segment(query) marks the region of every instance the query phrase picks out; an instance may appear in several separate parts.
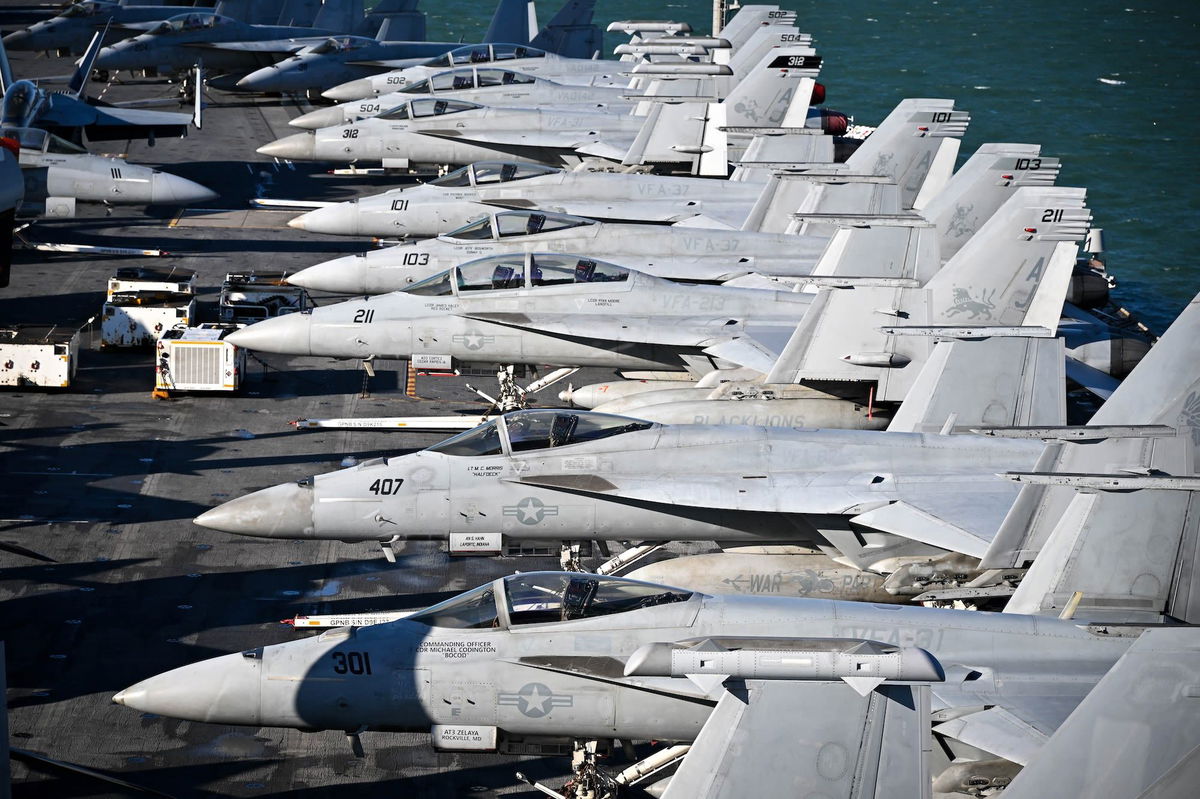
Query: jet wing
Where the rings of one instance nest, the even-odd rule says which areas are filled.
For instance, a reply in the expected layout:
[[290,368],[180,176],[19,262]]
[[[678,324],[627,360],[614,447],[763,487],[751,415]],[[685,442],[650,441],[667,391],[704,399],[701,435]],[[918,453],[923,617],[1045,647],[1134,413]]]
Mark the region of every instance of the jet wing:
[[182,46],[200,49],[252,53],[277,53],[282,54],[295,53],[304,48],[320,44],[328,40],[330,36],[319,36],[315,37],[293,38],[257,41],[229,42],[198,42],[186,43]]
[[192,114],[127,108],[104,105],[94,105],[63,95],[53,95],[49,109],[39,116],[38,126],[53,128],[87,127],[89,140],[109,140],[123,138],[136,138],[152,132],[158,135],[171,136],[184,135],[192,123]]
[[922,686],[895,685],[881,686],[864,697],[845,683],[774,681],[750,681],[723,694],[665,791],[662,799],[735,799],[747,796],[822,796],[831,799],[903,796],[916,798],[931,796],[927,757],[928,689]]
[[1117,799],[1121,797],[1162,797],[1187,795],[1200,777],[1200,715],[1197,711],[1196,685],[1200,684],[1200,628],[1178,627],[1146,630],[1003,792],[1013,799],[1046,796],[1086,796],[1095,799]]

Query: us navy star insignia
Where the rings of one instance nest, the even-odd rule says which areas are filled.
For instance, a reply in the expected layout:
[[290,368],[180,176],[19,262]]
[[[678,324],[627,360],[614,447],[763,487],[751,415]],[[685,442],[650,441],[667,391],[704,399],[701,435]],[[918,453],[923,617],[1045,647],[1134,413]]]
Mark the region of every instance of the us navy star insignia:
[[573,696],[566,694],[556,694],[546,685],[539,683],[529,683],[516,692],[500,693],[497,698],[500,706],[516,707],[523,715],[533,718],[538,718],[548,715],[554,707],[573,707]]
[[559,512],[559,507],[547,505],[535,497],[526,497],[519,501],[516,505],[504,506],[503,511],[504,516],[515,516],[518,522],[528,525],[539,524],[546,516],[557,516]]

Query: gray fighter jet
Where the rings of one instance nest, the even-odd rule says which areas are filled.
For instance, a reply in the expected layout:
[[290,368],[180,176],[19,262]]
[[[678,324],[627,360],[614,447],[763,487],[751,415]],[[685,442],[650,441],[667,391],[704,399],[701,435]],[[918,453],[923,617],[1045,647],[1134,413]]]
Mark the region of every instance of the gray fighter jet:
[[61,55],[84,53],[96,32],[110,23],[118,29],[125,24],[159,21],[180,13],[182,9],[180,5],[152,5],[128,4],[111,0],[85,0],[70,4],[61,14],[4,36],[3,43],[8,49],[16,51],[56,51]]
[[14,80],[4,47],[0,43],[0,90],[3,94],[0,122],[6,127],[43,129],[79,143],[85,133],[89,140],[125,139],[146,136],[152,143],[156,136],[185,136],[192,125],[199,127],[201,123],[201,106],[198,92],[193,114],[187,114],[147,110],[111,105],[88,99],[84,91],[93,64],[101,48],[103,30],[93,34],[91,44],[70,79],[65,91],[52,92],[28,80]]
[[[101,50],[94,67],[104,70],[147,70],[167,74],[190,70],[201,59],[209,72],[244,72],[258,68],[279,58],[323,43],[331,36],[374,35],[392,10],[406,14],[405,0],[389,0],[377,5],[372,14],[364,16],[362,0],[346,0],[342,2],[323,4],[311,26],[290,24],[260,25],[252,24],[206,9],[195,9],[154,23],[131,23],[129,27],[143,28],[146,32],[115,43]],[[453,43],[411,42],[411,58],[431,57],[454,47]]]
[[[770,52],[720,103],[695,103],[711,111],[697,116],[690,103],[679,103],[679,98],[659,96],[645,116],[523,108],[492,108],[459,100],[420,99],[408,101],[375,117],[344,125],[289,136],[259,147],[258,153],[284,159],[344,162],[381,162],[384,166],[407,167],[413,164],[463,165],[480,160],[509,157],[519,161],[559,165],[592,156],[633,163],[662,164],[693,169],[715,147],[700,142],[721,127],[778,126],[782,124],[843,133],[847,123],[844,115],[808,109],[816,63],[808,47],[789,47]],[[677,116],[685,112],[692,124],[686,125]],[[672,102],[679,107],[664,112]],[[798,90],[807,85],[809,94]]]
[[[339,102],[371,98],[397,91],[413,81],[427,79],[431,74],[456,67],[492,65],[549,78],[561,83],[593,85],[612,82],[626,85],[629,79],[617,77],[618,71],[633,67],[633,53],[616,62],[585,58],[567,58],[551,53],[528,49],[518,52],[510,46],[469,45],[417,65],[396,65],[401,68],[335,86],[322,94],[327,98]],[[804,43],[811,44],[811,37],[793,31],[796,12],[781,10],[777,6],[745,5],[722,31],[720,40],[705,39],[702,49],[715,48],[727,44],[734,49],[743,47],[765,27],[769,27],[774,38],[761,40],[763,46]],[[690,31],[690,27],[676,25],[674,30],[643,31],[636,24],[611,29],[638,36],[638,40],[660,45],[665,41],[671,54],[678,52],[690,55],[696,52],[692,37],[678,35]]]
[[528,108],[549,107],[591,111],[606,110],[619,114],[628,114],[636,105],[639,99],[626,88],[616,87],[571,85],[502,67],[478,67],[470,66],[435,73],[428,78],[411,83],[399,91],[370,100],[352,102],[314,110],[289,121],[289,125],[306,130],[314,130],[341,125],[384,112],[414,98],[436,98],[462,100],[484,104],[495,108],[512,107]]
[[[532,573],[504,577],[405,619],[219,657],[149,678],[117,694],[113,700],[132,709],[200,722],[355,731],[431,729],[435,746],[494,751],[512,737],[611,738],[695,742],[663,795],[733,797],[752,789],[783,794],[800,784],[849,797],[854,786],[898,783],[895,763],[902,763],[907,795],[928,795],[930,773],[955,785],[1004,785],[1022,764],[1037,762],[1041,746],[1077,711],[1074,728],[1096,710],[1081,703],[1128,651],[1123,671],[1145,661],[1145,652],[1170,650],[1157,640],[1136,646],[1139,625],[1200,619],[1193,594],[1198,517],[1190,511],[1200,484],[1193,471],[1168,471],[1169,461],[1193,467],[1200,431],[1187,407],[1200,382],[1192,365],[1200,361],[1200,298],[1196,299],[1140,366],[1146,381],[1165,392],[1155,415],[1171,430],[1092,430],[1098,437],[1151,435],[1159,454],[1155,474],[1043,472],[1044,480],[1075,489],[1072,512],[1060,516],[1047,544],[1060,557],[1040,558],[1021,588],[1033,602],[1002,614],[797,599],[717,596],[615,578],[575,573]],[[1155,725],[1183,723],[1179,714],[1141,705],[1128,709],[1140,726],[1118,726],[1121,741],[1145,752],[1161,730]],[[1167,770],[1193,747],[1172,741],[1149,767]],[[1109,732],[1089,729],[1092,753],[1113,750]],[[896,694],[889,681],[929,684],[928,693]],[[1119,781],[1124,786],[1153,783],[1142,770]],[[527,502],[511,515],[550,513]],[[1154,697],[1173,675],[1163,674],[1148,689]],[[922,747],[930,724],[939,746]],[[1126,547],[1109,546],[1118,527]],[[719,774],[721,790],[702,794]],[[1148,518],[1140,514],[1158,502],[1162,509]],[[1079,740],[1057,740],[1078,753]],[[1080,602],[1103,585],[1095,603]],[[1080,512],[1102,505],[1104,514]],[[753,493],[746,478],[737,488]]]
[[[565,170],[510,161],[475,163],[428,182],[346,202],[321,207],[290,220],[289,225],[305,231],[340,235],[414,238],[439,236],[505,207],[567,213],[607,221],[670,223],[688,220],[695,226],[738,228],[744,224],[763,192],[774,167],[787,168],[782,163],[755,163],[767,140],[756,138],[729,180],[714,184],[710,178]],[[873,180],[891,179],[901,190],[900,208],[908,209],[928,181],[929,170],[945,141],[963,135],[968,114],[953,110],[953,100],[903,100],[843,164],[834,164],[832,147],[824,155],[810,154],[807,158],[822,165],[806,172],[851,184],[856,176]],[[1057,159],[1040,158],[1040,148],[1033,145],[984,146],[975,154],[1012,152],[1014,159],[1003,171],[1021,182],[1031,171],[1052,179],[1058,168]],[[828,138],[785,134],[769,139],[788,139],[800,155],[809,151],[799,146]],[[933,122],[940,114],[950,114],[954,124]],[[837,210],[865,212],[872,206],[865,204]],[[1017,165],[1030,167],[1037,158],[1037,170],[1016,170]],[[799,208],[803,198],[797,197],[791,211]],[[992,184],[1004,184],[998,173]],[[836,186],[825,190],[836,195]]]
[[[387,31],[375,40],[360,40],[341,47],[340,41],[331,41],[330,45],[312,49],[251,73],[237,82],[237,89],[264,92],[299,92],[326,89],[350,80],[368,77],[380,71],[379,62],[414,59],[408,42],[384,41],[389,38],[425,38],[412,36],[398,37]],[[591,23],[595,0],[569,0],[542,30],[538,31],[532,0],[501,0],[480,46],[486,51],[492,42],[499,53],[511,53],[510,57],[528,58],[528,51],[543,53],[537,48],[547,48],[567,58],[583,60],[597,52],[600,45],[600,30]]]
[[[844,263],[818,281],[844,287],[828,290],[848,295],[834,320],[804,316],[811,295],[724,286],[676,285],[583,257],[516,253],[485,258],[441,272],[400,292],[322,307],[308,313],[266,320],[231,334],[229,341],[253,350],[283,354],[387,359],[437,355],[451,362],[552,364],[562,366],[606,365],[626,369],[683,369],[710,371],[715,358],[790,377],[817,366],[817,361],[798,363],[793,351],[815,358],[856,338],[862,348],[837,350],[836,359],[853,358],[846,380],[891,383],[881,394],[898,402],[913,378],[889,375],[914,361],[922,363],[929,352],[928,336],[898,336],[867,330],[850,337],[835,329],[829,343],[810,341],[808,330],[843,325],[852,330],[870,325],[880,304],[893,309],[895,319],[937,325],[958,325],[963,284],[989,301],[989,325],[1034,325],[1054,329],[1074,259],[1074,244],[1086,231],[1088,217],[1081,189],[1021,188],[973,240],[942,269],[936,253],[922,260],[903,251],[881,253],[880,263]],[[1060,214],[1060,221],[1012,242],[1011,230],[1025,230],[1047,212]],[[831,301],[826,293],[816,294],[820,317]],[[589,325],[580,327],[580,313],[589,315]],[[866,275],[858,289],[854,275]],[[1037,306],[1036,322],[1027,312]],[[1032,305],[1036,294],[1044,305]]]
[[25,202],[41,205],[41,213],[56,217],[73,216],[75,202],[101,202],[106,204],[169,205],[187,206],[217,199],[217,193],[191,180],[147,166],[132,164],[120,158],[92,154],[77,145],[38,129],[2,127],[0,135],[19,143],[20,162],[25,186]]
[[[648,96],[668,92],[673,98],[705,97],[711,94],[714,99],[723,99],[737,84],[736,78],[697,78],[684,75],[674,79],[666,86],[647,77],[636,77],[622,84],[583,85],[556,80],[552,76],[525,71],[509,64],[479,65],[469,63],[419,77],[411,73],[391,92],[316,110],[290,121],[292,126],[309,130],[337,126],[376,116],[416,97],[433,97],[480,103],[492,107],[540,108],[547,107],[583,110],[609,110],[615,113],[628,113]],[[765,27],[756,32],[755,41],[749,46],[736,50],[724,69],[734,76],[749,74],[764,58],[768,51],[758,39],[771,39],[772,44],[779,45],[780,34],[772,34],[773,28]]]
[[[413,82],[426,79],[436,73],[463,66],[495,67],[551,79],[567,85],[598,85],[625,86],[629,79],[618,76],[621,63],[587,58],[570,58],[529,46],[504,43],[462,46],[413,66],[346,82],[323,91],[321,96],[339,103],[373,99],[396,92]],[[365,111],[363,116],[383,110]]]
[[[198,524],[253,535],[384,540],[411,535],[453,535],[452,547],[476,534],[496,545],[503,534],[562,539],[568,529],[589,529],[602,539],[690,539],[765,542],[781,540],[827,543],[864,568],[900,556],[923,556],[935,552],[927,545],[981,557],[1016,492],[985,476],[995,472],[979,465],[995,458],[1027,462],[1041,446],[992,450],[979,437],[750,427],[664,426],[630,418],[569,412],[532,411],[499,419],[417,455],[390,459],[315,478],[309,484],[280,486],[234,500],[199,517]],[[868,290],[859,301],[902,310],[877,338],[916,340],[895,346],[915,354],[931,346],[929,333],[950,332],[940,321],[954,318],[960,280],[989,295],[995,307],[986,327],[976,327],[976,335],[1000,335],[1016,326],[1053,331],[1075,246],[1058,238],[1081,238],[1087,211],[1063,209],[1064,223],[1045,228],[1045,243],[1031,235],[1018,249],[1048,248],[1049,256],[1019,258],[1019,269],[972,258],[968,248],[956,256],[971,266],[948,265],[921,289],[881,289],[893,301],[881,305]],[[322,340],[363,340],[370,349],[428,341],[441,349],[453,335],[433,326],[396,327],[400,333],[379,344],[370,337],[366,315],[378,298],[361,307],[346,302],[360,322],[342,312]],[[864,352],[840,350],[838,362],[848,358],[890,392],[914,382],[899,360],[872,340]],[[528,302],[507,312],[488,308],[507,323],[460,336],[464,347],[503,344],[515,355],[517,342],[487,342],[528,323],[511,314],[537,315]],[[247,337],[238,343],[255,349],[254,332],[285,324],[293,346],[311,344],[318,328],[295,316],[260,323],[233,335]],[[856,526],[925,543],[862,546],[849,530],[849,518]],[[562,329],[559,347],[579,344],[578,319]],[[795,350],[804,329],[822,325],[805,321],[784,351]],[[1029,224],[1006,219],[1005,231],[1024,230]],[[860,315],[838,320],[849,326],[862,325]],[[955,323],[960,335],[972,335],[969,323]],[[322,503],[330,491],[348,502]],[[577,444],[558,455],[549,450],[569,442]],[[422,505],[424,489],[441,499]],[[471,511],[455,515],[446,500]],[[819,305],[827,305],[828,288],[816,296]],[[463,480],[476,472],[496,479]],[[714,344],[715,354],[730,353],[722,344]],[[975,495],[968,501],[963,493],[968,483]],[[1056,189],[1023,189],[1027,192],[1064,192]],[[379,325],[379,336],[388,337],[388,325]],[[740,352],[741,338],[727,344]],[[802,515],[810,527],[795,527]]]

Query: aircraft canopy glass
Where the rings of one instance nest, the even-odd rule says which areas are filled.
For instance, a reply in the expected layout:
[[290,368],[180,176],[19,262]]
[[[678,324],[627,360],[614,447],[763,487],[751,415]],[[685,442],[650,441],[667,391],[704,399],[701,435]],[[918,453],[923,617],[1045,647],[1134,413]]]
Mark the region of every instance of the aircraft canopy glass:
[[650,428],[653,423],[622,416],[590,412],[540,409],[513,412],[503,417],[512,451],[517,452],[551,448],[592,441]]
[[540,165],[509,162],[478,162],[471,165],[476,185],[507,182],[556,173],[561,171],[555,168]]
[[452,269],[440,272],[415,283],[402,290],[406,293],[427,296],[449,296],[453,294],[452,281]]
[[519,289],[525,287],[525,256],[521,254],[507,254],[470,262],[457,266],[459,292],[483,290]]
[[492,230],[491,217],[484,217],[484,218],[468,224],[458,229],[445,234],[448,238],[471,240],[485,240],[493,238]]
[[483,107],[477,104],[458,100],[438,100],[429,98],[415,100],[410,103],[410,113],[413,118],[436,116],[460,112]]
[[514,44],[493,44],[492,49],[493,61],[499,61],[526,58],[545,58],[546,52],[542,50],[524,45]]
[[490,583],[432,606],[416,614],[409,616],[407,620],[436,627],[462,629],[498,627],[499,622],[493,587]]
[[655,606],[688,601],[695,594],[685,590],[620,578],[576,573],[550,572],[532,572],[504,577],[501,582],[503,597],[497,597],[494,582],[466,592],[410,616],[405,620],[434,627],[458,629],[487,629],[502,627],[498,601],[504,605],[510,625],[542,624],[613,615]]
[[59,15],[62,18],[74,18],[98,15],[103,10],[107,10],[107,7],[103,9],[97,4],[93,3],[80,3],[68,7],[63,13]]
[[597,224],[594,220],[562,214],[528,211],[513,211],[496,214],[498,238],[538,234]]
[[531,272],[531,286],[543,286],[579,283],[623,282],[629,279],[630,271],[626,268],[605,262],[575,256],[551,254],[534,254],[532,258]]
[[10,123],[28,122],[37,96],[38,89],[32,82],[25,80],[18,80],[11,85],[3,95],[2,106],[2,118]]
[[532,76],[508,70],[492,68],[476,70],[476,85],[481,88],[486,87],[500,86],[523,85],[533,84],[536,80]]
[[498,420],[494,420],[464,432],[447,440],[428,448],[427,451],[457,456],[481,456],[502,454],[502,446]]
[[309,53],[316,54],[347,52],[362,49],[375,40],[357,36],[343,36],[341,37],[332,37],[308,50]]
[[18,141],[22,149],[40,152],[64,154],[86,154],[86,149],[41,129],[33,128],[6,127],[0,131],[0,136],[11,138]]
[[525,45],[513,44],[499,44],[491,45],[481,44],[460,47],[424,62],[425,67],[449,67],[473,64],[478,64],[522,58],[541,58],[547,56],[545,51]]
[[234,20],[228,17],[212,13],[199,13],[193,12],[175,16],[165,20],[163,24],[153,30],[152,34],[184,33],[233,24]]
[[503,582],[511,625],[547,623],[611,615],[653,606],[686,601],[692,596],[691,592],[618,578],[572,573],[535,572],[508,576]]

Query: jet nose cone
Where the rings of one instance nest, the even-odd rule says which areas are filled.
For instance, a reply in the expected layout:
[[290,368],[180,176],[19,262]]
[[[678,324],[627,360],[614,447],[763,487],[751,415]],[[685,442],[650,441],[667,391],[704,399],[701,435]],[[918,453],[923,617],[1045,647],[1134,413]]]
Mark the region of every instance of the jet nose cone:
[[374,95],[374,90],[371,81],[367,79],[360,79],[343,83],[322,92],[322,97],[338,102],[342,102],[365,98]]
[[307,130],[315,130],[326,127],[330,127],[343,124],[346,120],[342,109],[336,105],[332,107],[320,108],[304,114],[289,121],[290,126]]
[[4,36],[1,40],[6,48],[17,50],[26,49],[33,35],[28,29],[25,29],[12,32]]
[[250,73],[239,80],[235,84],[238,89],[257,92],[267,92],[276,91],[273,85],[279,72],[278,68],[274,66],[269,66]]
[[307,289],[352,294],[360,294],[367,293],[365,284],[366,266],[366,258],[361,256],[349,256],[320,263],[302,270],[288,277],[288,282]]
[[237,346],[261,352],[291,355],[310,355],[311,313],[296,313],[261,321],[228,335],[225,340]]
[[293,160],[314,160],[315,146],[315,135],[310,132],[303,132],[287,136],[257,148],[257,153],[268,156]]
[[194,519],[194,523],[211,529],[234,534],[273,538],[297,538],[312,534],[314,528],[313,517],[313,490],[311,485],[301,485],[294,483],[286,483],[259,491],[231,500],[204,513]]
[[310,211],[290,221],[289,226],[310,232],[337,235],[359,235],[357,208],[356,203],[340,203]]
[[149,678],[114,695],[112,701],[137,711],[193,721],[228,724],[259,725],[261,717],[260,706],[261,659],[250,654],[262,650],[252,650],[251,653],[227,655],[189,665]]
[[188,205],[202,203],[217,199],[220,195],[204,186],[188,179],[170,173],[160,172],[152,176],[152,204],[169,204]]

